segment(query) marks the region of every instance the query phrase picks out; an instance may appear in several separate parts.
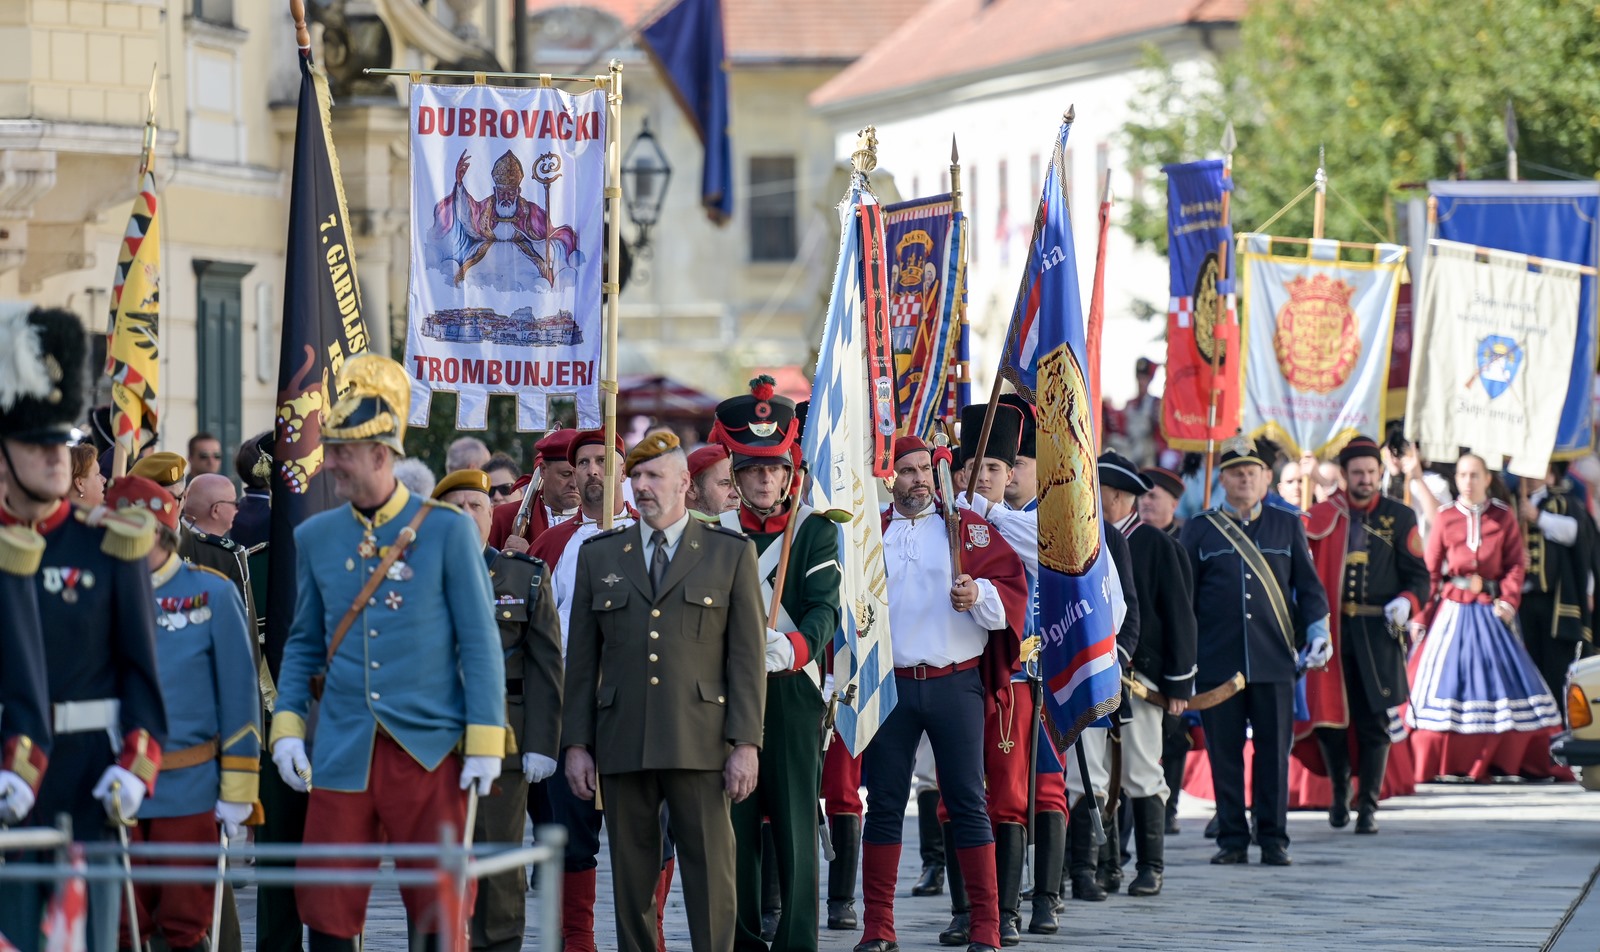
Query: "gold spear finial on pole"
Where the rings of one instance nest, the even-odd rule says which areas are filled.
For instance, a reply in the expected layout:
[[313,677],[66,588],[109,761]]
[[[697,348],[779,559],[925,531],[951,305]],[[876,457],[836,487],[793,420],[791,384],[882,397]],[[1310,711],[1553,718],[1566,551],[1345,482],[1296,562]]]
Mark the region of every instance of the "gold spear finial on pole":
[[148,105],[146,122],[143,137],[143,150],[139,174],[141,179],[153,165],[157,134],[156,120],[158,65],[153,63],[148,95]]
[[956,136],[952,133],[952,141],[950,171],[950,182],[952,207],[955,212],[962,212],[962,191],[960,178],[961,168]]
[[851,159],[852,165],[855,171],[864,175],[874,170],[877,166],[877,140],[874,125],[869,125],[858,132],[858,141],[855,149],[852,153]]
[[294,23],[298,48],[302,50],[310,50],[311,40],[306,20],[306,12],[303,0],[290,0],[290,10]]

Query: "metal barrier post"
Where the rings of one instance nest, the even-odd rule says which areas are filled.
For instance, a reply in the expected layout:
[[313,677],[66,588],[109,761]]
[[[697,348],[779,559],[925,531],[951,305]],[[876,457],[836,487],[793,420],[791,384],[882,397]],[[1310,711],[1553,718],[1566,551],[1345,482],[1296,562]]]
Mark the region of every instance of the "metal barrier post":
[[548,851],[537,862],[539,881],[539,904],[540,952],[562,952],[561,917],[564,862],[564,850],[567,839],[567,830],[559,824],[547,824],[535,828],[535,845],[546,847]]

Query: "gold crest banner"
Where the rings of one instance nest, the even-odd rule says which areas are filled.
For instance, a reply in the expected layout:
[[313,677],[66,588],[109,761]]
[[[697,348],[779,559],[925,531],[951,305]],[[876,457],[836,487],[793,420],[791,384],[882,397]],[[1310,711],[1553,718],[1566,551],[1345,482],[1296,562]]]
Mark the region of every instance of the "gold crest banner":
[[1241,328],[1244,376],[1243,429],[1253,437],[1267,436],[1294,458],[1307,451],[1327,456],[1359,433],[1381,439],[1396,301],[1407,250],[1403,246],[1352,244],[1320,239],[1292,243],[1259,233],[1239,236]]

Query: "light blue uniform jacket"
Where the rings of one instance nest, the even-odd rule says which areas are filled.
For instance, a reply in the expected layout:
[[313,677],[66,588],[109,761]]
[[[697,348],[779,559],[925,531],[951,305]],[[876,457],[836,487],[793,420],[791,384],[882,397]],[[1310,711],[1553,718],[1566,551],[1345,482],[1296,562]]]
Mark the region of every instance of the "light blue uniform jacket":
[[492,614],[493,595],[476,526],[459,510],[415,497],[398,483],[395,493],[370,522],[352,507],[345,506],[315,515],[297,528],[297,596],[293,625],[283,653],[271,738],[303,737],[311,702],[308,678],[324,669],[328,646],[338,624],[385,553],[423,505],[431,507],[414,540],[363,607],[328,668],[314,744],[309,744],[314,786],[331,791],[358,792],[366,789],[377,730],[383,729],[424,768],[434,771],[465,738],[465,754],[500,757],[505,754],[505,674],[498,630]]

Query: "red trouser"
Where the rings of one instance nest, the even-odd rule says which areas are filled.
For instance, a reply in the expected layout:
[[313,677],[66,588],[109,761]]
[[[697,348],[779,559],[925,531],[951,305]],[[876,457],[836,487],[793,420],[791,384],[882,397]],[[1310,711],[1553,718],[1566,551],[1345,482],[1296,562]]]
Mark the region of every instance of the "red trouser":
[[830,817],[839,814],[852,814],[858,817],[863,815],[863,804],[860,796],[861,778],[861,761],[859,757],[852,757],[842,738],[836,733],[825,753],[822,778],[822,789],[826,815]]
[[[142,944],[147,942],[158,932],[172,950],[187,949],[199,944],[211,928],[215,887],[215,868],[212,864],[212,881],[196,883],[138,884],[134,889]],[[142,820],[129,830],[130,843],[204,844],[217,845],[219,833],[218,824],[211,811],[179,817]],[[135,865],[194,867],[198,863],[194,858],[174,859],[135,860]],[[121,945],[132,948],[127,936],[128,924],[124,915],[121,930]]]
[[[1038,752],[1030,745],[1040,743],[1037,724],[1030,735],[1028,728],[1033,713],[1027,682],[1011,682],[1000,695],[999,704],[990,704],[985,718],[984,761],[987,805],[991,823],[997,827],[1003,823],[1026,825],[1028,777],[1037,762]],[[1035,796],[1035,812],[1068,812],[1063,773],[1037,773]],[[949,819],[941,800],[938,814],[942,824]]]
[[[303,842],[308,845],[334,843],[438,843],[441,824],[450,823],[457,831],[464,828],[467,796],[460,785],[461,756],[450,753],[433,772],[425,769],[381,730],[376,736],[367,788],[361,792],[334,792],[314,787],[310,795]],[[350,938],[362,933],[371,885],[328,886],[307,884],[295,887],[300,916],[311,929],[338,938]],[[422,934],[445,932],[436,887],[402,887],[401,895],[411,921]],[[302,860],[301,866],[369,869],[377,867],[376,860]],[[398,868],[428,868],[434,865],[422,860],[397,861]],[[476,883],[469,883],[464,907],[470,911],[475,901]],[[447,928],[465,928],[464,923],[453,923]]]

